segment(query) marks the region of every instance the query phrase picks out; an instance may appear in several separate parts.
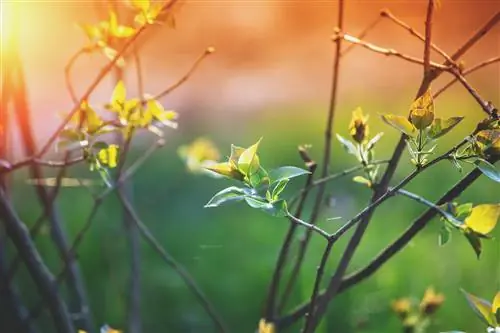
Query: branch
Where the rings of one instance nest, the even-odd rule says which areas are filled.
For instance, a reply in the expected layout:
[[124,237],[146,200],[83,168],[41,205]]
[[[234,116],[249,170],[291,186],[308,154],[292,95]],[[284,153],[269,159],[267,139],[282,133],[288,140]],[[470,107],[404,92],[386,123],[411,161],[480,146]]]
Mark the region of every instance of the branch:
[[[382,20],[382,16],[377,16],[377,18],[362,31],[358,36],[359,39],[364,39],[368,33],[376,27]],[[345,49],[341,51],[341,56],[343,57],[353,49],[357,45],[355,44],[349,44]]]
[[185,75],[172,85],[160,93],[155,96],[154,99],[160,99],[165,96],[169,94],[180,86],[186,81],[190,78],[190,77],[196,70],[204,59],[209,55],[215,52],[215,48],[213,47],[208,47],[199,57]]
[[32,241],[25,225],[19,218],[7,198],[4,191],[0,187],[0,216],[4,222],[4,225],[8,236],[12,241],[24,262],[40,293],[47,303],[48,308],[54,320],[55,328],[58,333],[73,333],[75,332],[71,322],[68,310],[56,290],[53,276],[45,265],[40,255]]
[[[470,74],[491,64],[492,64],[496,63],[500,61],[500,56],[498,57],[494,57],[482,62],[477,64],[473,66],[468,69],[464,70],[461,74],[465,77]],[[456,77],[453,79],[440,89],[434,93],[434,98],[435,98],[441,94],[449,88],[455,83],[458,82],[458,78]]]
[[[286,263],[294,236],[298,224],[291,221],[290,225],[279,253],[278,258],[268,291],[268,294],[263,316],[268,321],[272,321],[275,312],[274,305],[278,294],[279,284],[281,280],[282,272]],[[316,162],[312,160],[307,152],[306,148],[299,146],[297,150],[309,172],[304,187],[308,187],[312,183],[317,166]],[[292,275],[284,292],[280,303],[278,307],[278,313],[280,313],[285,305],[292,287],[290,284],[294,277]],[[295,213],[296,217],[301,218],[304,206],[309,193],[309,191],[304,191],[301,196]]]
[[176,271],[191,291],[196,297],[202,306],[214,323],[220,333],[228,332],[225,326],[208,299],[204,294],[191,276],[182,265],[178,263],[170,253],[165,250],[153,235],[146,225],[141,221],[131,204],[123,194],[118,191],[118,196],[123,206],[135,225],[139,230],[142,236],[155,251],[159,254],[166,264]]
[[73,55],[65,67],[65,81],[66,87],[74,104],[76,105],[78,103],[78,99],[75,92],[71,79],[71,72],[73,68],[74,64],[75,64],[79,57],[86,53],[85,49],[81,49]]
[[[342,40],[338,39],[335,43],[335,49],[333,63],[332,83],[330,95],[330,100],[324,136],[324,149],[322,159],[322,167],[320,177],[323,178],[327,176],[330,167],[332,150],[332,132],[334,125],[335,112],[337,103],[338,87],[340,72],[340,64],[342,45]],[[308,229],[305,236],[301,241],[298,255],[291,279],[290,279],[288,288],[292,288],[303,262],[312,234],[312,230]],[[312,225],[316,224],[322,206],[326,188],[324,183],[319,185],[311,215],[309,220]],[[336,32],[344,30],[344,11],[345,5],[344,0],[339,0]]]
[[[381,17],[387,18],[399,26],[407,30],[408,32],[422,41],[426,42],[426,38],[418,32],[412,27],[392,14],[388,9],[385,9],[380,12]],[[430,47],[442,56],[446,60],[452,65],[456,66],[455,62],[451,59],[449,55],[441,49],[435,44],[431,42]]]
[[290,214],[287,216],[295,223],[302,226],[306,227],[308,230],[316,232],[328,241],[330,238],[330,234],[315,225],[306,222]]
[[424,54],[423,59],[424,57],[424,77],[430,74],[430,62],[431,64],[430,55],[431,47],[432,43],[431,39],[432,33],[432,23],[434,6],[434,0],[429,0],[428,2],[426,18],[425,27]]
[[[361,46],[371,51],[384,55],[389,56],[393,56],[407,61],[413,63],[421,65],[425,65],[425,60],[420,59],[409,55],[404,54],[394,49],[384,48],[368,42],[362,40],[358,38],[342,32],[338,32],[337,34],[332,37],[332,39],[334,42],[340,39],[342,39],[353,44]],[[446,71],[450,69],[450,67],[433,62],[429,62],[429,66],[435,69]]]

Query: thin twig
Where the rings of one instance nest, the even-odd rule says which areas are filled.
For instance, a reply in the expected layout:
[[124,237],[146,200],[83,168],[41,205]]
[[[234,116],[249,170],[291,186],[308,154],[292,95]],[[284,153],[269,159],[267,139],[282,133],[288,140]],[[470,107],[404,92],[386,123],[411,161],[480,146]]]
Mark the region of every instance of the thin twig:
[[155,96],[154,99],[160,99],[164,97],[169,94],[180,86],[186,81],[190,78],[190,77],[196,70],[203,60],[209,55],[215,52],[215,48],[213,47],[208,47],[198,58],[191,67],[186,74],[173,84]]
[[[461,72],[462,76],[466,77],[466,76],[470,74],[491,64],[495,63],[500,62],[500,56],[497,56],[477,64]],[[453,79],[444,86],[435,92],[433,97],[435,98],[441,94],[457,82],[458,82],[458,78],[454,77],[456,78]]]
[[[382,17],[380,14],[376,19],[363,30],[358,36],[359,39],[364,39],[370,31],[374,29],[381,21],[382,23]],[[352,50],[356,47],[356,44],[350,44],[343,50],[342,50],[340,55],[343,57]]]
[[191,276],[183,266],[175,260],[173,256],[168,252],[162,246],[154,236],[149,229],[141,220],[128,200],[123,194],[124,193],[117,192],[120,200],[123,206],[136,226],[139,230],[142,236],[152,248],[159,254],[166,264],[176,271],[197,299],[214,323],[218,331],[222,333],[227,332],[227,330],[221,319],[206,296],[199,287]]
[[330,238],[330,234],[317,226],[306,222],[290,214],[289,213],[288,217],[297,224],[303,226],[312,231],[317,233],[327,240],[331,239]]
[[78,101],[73,84],[72,83],[71,76],[71,72],[73,68],[74,64],[75,64],[79,57],[86,53],[85,49],[81,49],[73,55],[65,67],[65,81],[66,87],[74,104],[76,104]]

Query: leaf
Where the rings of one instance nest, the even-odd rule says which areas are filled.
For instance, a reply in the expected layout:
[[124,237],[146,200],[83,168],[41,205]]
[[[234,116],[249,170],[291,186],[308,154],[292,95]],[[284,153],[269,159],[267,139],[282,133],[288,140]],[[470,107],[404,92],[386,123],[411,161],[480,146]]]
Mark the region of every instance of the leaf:
[[464,232],[464,234],[466,237],[466,238],[472,247],[476,254],[478,260],[480,258],[482,251],[482,246],[481,241],[478,235],[479,234],[477,234],[473,232],[468,231]]
[[285,217],[288,213],[287,208],[286,201],[282,200],[279,200],[273,203],[270,203],[261,198],[246,196],[245,201],[253,208],[259,209],[273,216],[278,217]]
[[238,167],[238,160],[241,155],[245,150],[245,148],[233,145],[231,145],[231,154],[229,160],[229,162],[234,169],[237,169]]
[[119,146],[115,144],[111,144],[106,148],[99,151],[97,156],[99,160],[102,164],[106,165],[110,168],[114,168],[117,166],[118,160],[118,154]]
[[355,156],[358,156],[358,151],[356,148],[356,147],[351,141],[344,138],[338,134],[336,134],[336,136],[339,141],[347,152]]
[[463,215],[468,215],[471,213],[473,206],[473,204],[471,203],[467,203],[459,205],[455,209],[455,216],[459,217]]
[[207,208],[217,207],[223,204],[243,200],[247,194],[244,189],[239,188],[232,186],[234,187],[229,187],[220,191],[212,197],[209,201],[204,207]]
[[248,177],[258,171],[260,166],[259,158],[257,154],[257,151],[262,138],[260,138],[257,143],[256,143],[243,151],[238,160],[238,168],[241,172],[243,174]]
[[271,180],[272,183],[278,182],[286,179],[290,179],[296,177],[307,174],[310,174],[310,172],[304,169],[292,166],[285,166],[275,169],[274,169],[269,172],[269,176]]
[[282,179],[277,182],[274,183],[275,185],[272,191],[271,197],[273,201],[277,199],[281,193],[282,193],[289,181],[288,177],[284,179]]
[[387,115],[382,115],[382,120],[392,127],[409,136],[412,137],[416,136],[417,132],[417,130],[413,124],[406,118],[402,116],[395,115],[389,114],[385,114]]
[[234,179],[241,181],[242,181],[244,177],[239,171],[232,168],[227,162],[222,162],[224,163],[218,163],[208,166],[205,167],[205,169],[209,170],[218,174]]
[[457,125],[465,118],[463,117],[452,117],[445,120],[438,118],[434,119],[434,120],[429,130],[428,134],[430,138],[435,139],[442,136],[446,134]]
[[267,172],[264,168],[260,167],[259,166],[259,170],[248,177],[248,181],[253,188],[257,188],[260,186],[265,186],[269,185],[269,177]]
[[500,182],[500,171],[496,169],[494,165],[483,159],[477,159],[476,163],[475,163],[478,169],[486,176],[492,180],[496,182]]
[[429,88],[423,95],[419,97],[411,104],[410,109],[410,116],[411,122],[417,129],[421,130],[428,127],[433,123],[434,117],[434,104],[432,94]]
[[353,181],[358,183],[363,184],[371,188],[372,184],[370,180],[366,179],[365,177],[359,176],[355,176],[353,179]]
[[438,239],[439,245],[440,246],[445,246],[451,239],[451,231],[444,225],[443,225],[440,230]]
[[[110,47],[107,46],[103,48],[103,52],[106,57],[110,60],[112,61],[117,57],[118,53],[116,50]],[[125,61],[123,57],[121,56],[116,59],[115,64],[117,67],[122,68],[125,66]]]
[[385,133],[381,132],[377,134],[367,143],[366,150],[368,151],[372,150],[376,144],[382,137],[384,134]]
[[498,325],[500,325],[500,290],[495,296],[493,301],[491,309],[493,314],[495,315],[496,323]]
[[112,108],[113,111],[117,111],[123,108],[126,98],[126,88],[123,81],[119,80],[116,85],[113,91],[110,104],[111,104]]
[[491,310],[491,305],[488,301],[484,300],[466,292],[465,290],[461,289],[462,293],[464,294],[469,305],[475,312],[480,318],[482,320],[488,325],[493,325],[493,323],[490,316]]
[[132,6],[141,11],[145,13],[148,12],[148,11],[150,7],[150,0],[130,0],[130,2],[132,5]]
[[481,204],[483,205],[478,205],[472,208],[471,214],[466,218],[464,222],[466,226],[476,233],[483,235],[485,235],[492,231],[496,225],[500,216],[500,204]]

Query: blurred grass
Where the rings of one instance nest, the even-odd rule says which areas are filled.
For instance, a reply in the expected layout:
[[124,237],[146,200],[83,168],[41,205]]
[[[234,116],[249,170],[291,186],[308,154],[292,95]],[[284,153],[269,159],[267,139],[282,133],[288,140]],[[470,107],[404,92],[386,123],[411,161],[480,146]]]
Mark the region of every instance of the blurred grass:
[[[301,165],[295,148],[302,143],[312,144],[311,156],[321,161],[325,106],[311,103],[305,105],[273,106],[256,114],[201,114],[195,119],[181,120],[181,130],[168,133],[168,146],[156,153],[133,178],[134,198],[138,213],[163,245],[191,272],[230,327],[232,332],[253,332],[257,325],[279,248],[288,226],[287,220],[271,218],[242,204],[237,204],[215,209],[203,209],[210,196],[231,182],[188,174],[176,153],[177,147],[192,140],[200,134],[214,139],[224,155],[229,153],[229,143],[248,146],[262,136],[261,161],[270,168],[282,165]],[[321,328],[322,332],[399,332],[399,322],[388,306],[393,299],[405,296],[420,298],[430,284],[447,297],[429,332],[458,329],[472,332],[485,331],[458,290],[463,287],[474,294],[490,299],[499,287],[498,264],[500,260],[499,240],[485,241],[483,257],[478,261],[465,239],[455,232],[452,243],[440,249],[437,240],[440,221],[435,219],[410,245],[372,277],[340,296],[330,305],[330,312]],[[122,225],[122,212],[115,197],[109,197],[105,202],[79,250],[79,260],[82,267],[96,323],[107,323],[116,327],[125,327],[128,284],[129,254]],[[142,308],[144,332],[212,332],[213,328],[208,318],[179,278],[147,245],[142,245]],[[425,208],[405,198],[395,197],[378,209],[365,237],[350,266],[350,271],[361,267],[405,229]],[[341,220],[320,223],[326,228],[333,229],[360,210],[370,197],[370,192],[347,177],[328,185],[328,194],[334,199],[335,205],[324,210],[321,221],[328,217],[341,216]],[[361,102],[370,101],[369,107],[361,104],[371,115],[371,136],[380,131],[386,132],[377,149],[377,158],[389,158],[399,134],[378,120],[377,113],[387,112],[406,114],[409,93],[398,98],[380,96],[377,102],[361,97]],[[72,239],[90,214],[92,199],[87,190],[80,188],[64,188],[59,198],[59,206]],[[407,189],[434,201],[462,176],[450,163],[443,163],[419,176]],[[440,141],[440,152],[445,150],[472,130],[475,121],[482,117],[471,99],[444,98],[438,102],[438,116],[449,116],[461,109],[468,119],[451,134]],[[291,308],[309,297],[315,273],[324,245],[322,240],[315,239],[312,243],[296,289],[291,299]],[[17,173],[15,180],[14,200],[24,221],[35,221],[41,211],[31,187],[23,182],[27,173]],[[482,177],[459,198],[459,202],[499,202],[500,196],[497,185]],[[58,256],[50,246],[49,229],[36,239],[37,245],[53,270],[58,271],[60,267]],[[331,172],[339,171],[353,165],[355,161],[335,141]],[[356,96],[351,96],[339,108],[340,112],[336,122],[336,130],[344,136]],[[39,298],[26,272],[22,270],[16,278],[24,296],[32,305]],[[345,244],[345,240],[335,247],[328,271],[332,272]],[[412,169],[406,157],[395,178],[399,179]],[[82,166],[71,169],[70,175],[92,176]],[[133,146],[132,159],[142,153],[145,141]],[[39,321],[50,332],[48,314]],[[304,180],[296,180],[288,193],[300,187]],[[290,331],[298,332],[301,325],[293,327]],[[500,234],[498,227],[495,232],[497,238]]]

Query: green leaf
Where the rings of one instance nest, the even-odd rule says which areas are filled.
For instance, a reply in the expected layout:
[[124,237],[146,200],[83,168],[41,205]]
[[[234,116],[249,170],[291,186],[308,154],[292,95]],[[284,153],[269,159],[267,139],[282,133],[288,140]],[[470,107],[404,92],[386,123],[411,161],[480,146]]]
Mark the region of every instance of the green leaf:
[[492,231],[495,227],[500,217],[500,204],[482,204],[476,206],[472,208],[470,215],[466,218],[464,222],[466,226],[476,233],[481,235],[485,235]]
[[394,115],[390,114],[386,114],[381,116],[383,121],[387,123],[389,125],[403,133],[411,137],[415,137],[417,134],[417,130],[413,124],[406,118],[402,116]]
[[245,200],[250,207],[254,208],[259,209],[273,216],[278,217],[285,217],[288,213],[287,208],[286,201],[282,200],[279,200],[273,203],[268,202],[263,198],[252,196],[245,196]]
[[273,183],[278,182],[282,180],[289,179],[300,176],[306,174],[310,174],[310,172],[306,170],[297,167],[291,166],[284,166],[270,171],[269,176],[272,182]]
[[381,132],[376,135],[367,143],[366,148],[367,151],[371,151],[379,140],[381,139],[384,134],[385,133]]
[[289,179],[285,178],[286,179],[281,179],[280,181],[273,183],[275,184],[272,190],[272,192],[271,197],[273,201],[277,199],[281,193],[282,193],[289,181]]
[[259,158],[257,154],[258,148],[262,138],[260,138],[257,143],[244,150],[239,157],[238,162],[238,168],[244,175],[248,177],[257,172],[260,167],[260,163]]
[[204,207],[207,208],[217,207],[222,204],[239,201],[243,200],[247,194],[244,189],[232,186],[222,190],[213,196],[209,201]]
[[459,205],[455,209],[455,216],[459,217],[463,215],[468,215],[471,213],[473,206],[473,204],[471,203],[467,203]]
[[253,188],[257,188],[261,186],[268,186],[270,182],[269,177],[267,172],[264,168],[260,167],[259,166],[259,170],[248,177],[248,181]]
[[438,239],[439,243],[439,246],[444,246],[451,241],[451,231],[445,226],[447,225],[443,225],[440,230]]
[[476,164],[477,168],[486,176],[496,182],[500,182],[500,171],[496,169],[494,165],[483,159],[477,159]]
[[464,117],[452,117],[445,120],[438,118],[435,119],[429,129],[428,136],[433,139],[435,139],[442,136],[446,134],[464,119]]
[[480,259],[480,258],[482,251],[482,246],[480,238],[476,233],[469,231],[465,231],[464,234],[475,252],[478,259]]
[[355,156],[358,156],[358,151],[356,147],[351,141],[346,139],[338,134],[336,134],[336,136],[339,141],[347,152]]
[[491,317],[491,310],[492,306],[489,302],[485,300],[468,293],[465,290],[461,289],[462,293],[464,294],[469,305],[484,323],[488,325],[493,326],[494,324]]

